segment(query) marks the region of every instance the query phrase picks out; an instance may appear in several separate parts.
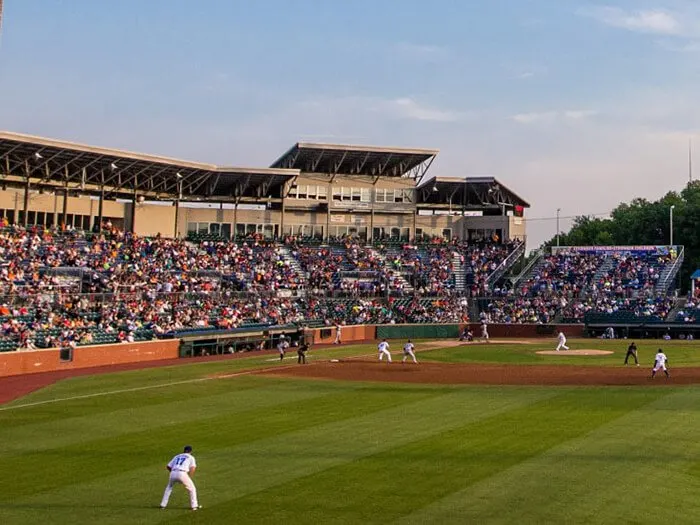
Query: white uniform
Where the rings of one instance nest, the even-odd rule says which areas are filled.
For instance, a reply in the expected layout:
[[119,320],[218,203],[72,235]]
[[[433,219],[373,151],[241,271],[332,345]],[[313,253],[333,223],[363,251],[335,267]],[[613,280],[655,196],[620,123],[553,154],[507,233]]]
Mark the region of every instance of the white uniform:
[[173,487],[177,483],[182,484],[188,492],[190,497],[190,504],[192,509],[199,508],[196,488],[192,480],[189,475],[190,469],[196,467],[195,457],[188,453],[183,453],[175,456],[167,465],[171,470],[168,484],[166,488],[162,499],[161,506],[163,509],[167,506]]
[[558,345],[556,349],[556,351],[560,351],[563,347],[564,350],[569,350],[569,348],[566,344],[566,338],[562,331],[560,332],[558,336]]
[[411,357],[414,363],[418,363],[414,352],[414,346],[412,343],[408,342],[404,345],[403,350],[404,354],[402,362],[405,362],[409,356]]
[[341,344],[341,327],[342,326],[338,325],[336,327],[336,336],[334,342],[334,344]]
[[391,363],[392,359],[391,355],[389,351],[389,345],[387,342],[383,341],[384,342],[379,343],[378,347],[379,357],[379,361],[382,361],[384,355],[387,357],[387,362]]
[[667,360],[667,356],[662,352],[658,352],[655,357],[655,364],[653,369],[654,373],[660,370],[667,371],[667,366],[666,364]]
[[482,322],[481,327],[481,339],[488,341],[489,340],[489,336],[486,322]]

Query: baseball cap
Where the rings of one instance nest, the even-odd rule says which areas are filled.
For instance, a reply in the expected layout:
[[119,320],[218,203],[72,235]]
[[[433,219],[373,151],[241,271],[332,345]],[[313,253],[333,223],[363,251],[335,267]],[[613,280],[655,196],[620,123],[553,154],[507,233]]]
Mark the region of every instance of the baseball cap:
[[188,445],[184,447],[184,452],[187,453],[191,452],[192,451],[192,447]]

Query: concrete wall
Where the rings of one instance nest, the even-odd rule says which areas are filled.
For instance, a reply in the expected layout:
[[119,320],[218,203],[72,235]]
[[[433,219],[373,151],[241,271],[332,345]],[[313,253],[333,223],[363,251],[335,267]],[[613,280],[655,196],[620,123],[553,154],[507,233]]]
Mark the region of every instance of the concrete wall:
[[168,340],[136,343],[130,344],[119,344],[79,347],[74,350],[72,361],[64,362],[60,361],[60,351],[56,349],[27,351],[19,351],[0,353],[0,377],[64,370],[87,368],[120,364],[154,361],[178,358],[179,340]]

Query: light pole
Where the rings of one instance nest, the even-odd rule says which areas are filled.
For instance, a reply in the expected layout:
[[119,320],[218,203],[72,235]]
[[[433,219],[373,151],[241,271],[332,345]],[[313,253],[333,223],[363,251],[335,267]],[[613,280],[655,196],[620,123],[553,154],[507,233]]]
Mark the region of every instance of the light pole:
[[557,207],[556,214],[556,244],[558,248],[560,245],[560,213],[561,209]]
[[675,209],[675,205],[671,205],[669,210],[670,220],[670,245],[673,246],[673,210]]

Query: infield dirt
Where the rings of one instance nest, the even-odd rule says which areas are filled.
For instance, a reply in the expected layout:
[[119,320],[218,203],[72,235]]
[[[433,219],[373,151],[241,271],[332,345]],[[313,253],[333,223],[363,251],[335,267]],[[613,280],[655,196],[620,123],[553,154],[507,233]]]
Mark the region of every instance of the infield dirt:
[[576,386],[627,386],[650,385],[684,385],[700,383],[700,368],[681,368],[672,371],[672,379],[666,379],[663,375],[651,380],[649,369],[640,367],[551,366],[528,365],[467,364],[421,362],[417,365],[395,361],[391,364],[371,360],[341,360],[337,362],[324,361],[277,370],[265,370],[261,375],[334,380],[434,384],[539,385]]

